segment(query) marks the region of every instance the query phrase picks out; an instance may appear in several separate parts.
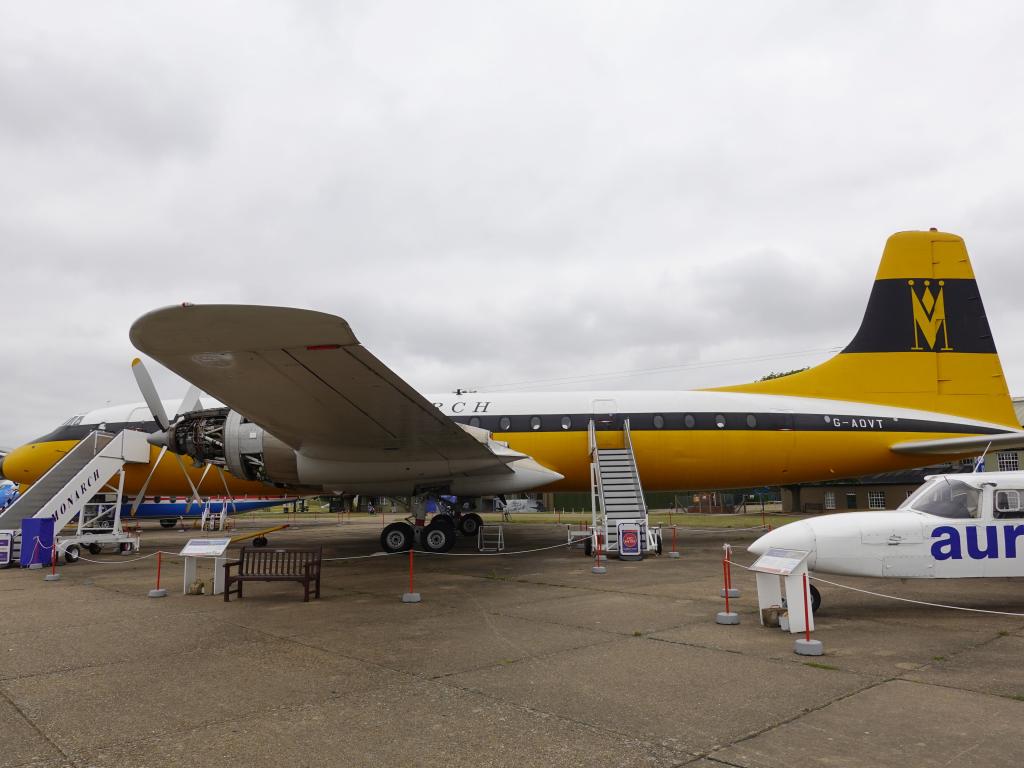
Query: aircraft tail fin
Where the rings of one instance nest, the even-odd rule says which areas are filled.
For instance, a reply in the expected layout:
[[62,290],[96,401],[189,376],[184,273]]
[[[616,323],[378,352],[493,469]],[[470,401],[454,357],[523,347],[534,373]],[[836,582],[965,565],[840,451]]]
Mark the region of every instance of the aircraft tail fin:
[[963,239],[955,235],[934,231],[894,233],[887,241],[859,331],[842,352],[818,366],[777,379],[729,387],[720,390],[852,400],[949,414],[1019,428],[981,297]]

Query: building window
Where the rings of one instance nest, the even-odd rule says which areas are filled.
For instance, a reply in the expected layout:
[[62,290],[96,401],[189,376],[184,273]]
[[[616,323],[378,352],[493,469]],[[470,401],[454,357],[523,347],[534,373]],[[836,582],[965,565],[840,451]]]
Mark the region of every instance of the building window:
[[655,429],[662,429],[665,424],[664,416],[660,414],[655,414],[653,417],[653,425]]
[[499,426],[502,431],[508,431],[511,426],[511,421],[508,416],[501,417],[499,422]]
[[531,429],[535,431],[540,430],[542,425],[540,416],[533,416],[530,420]]
[[976,458],[967,457],[969,458],[964,458],[960,460],[961,466],[969,466],[973,467],[976,461]]
[[853,510],[857,509],[857,496],[855,492],[847,492],[846,495],[846,509]]
[[998,467],[999,471],[1019,471],[1020,467],[1018,451],[1004,451],[998,453]]
[[746,417],[746,422],[748,427],[752,429],[757,428],[757,421],[756,416],[752,414],[748,414]]
[[684,423],[686,428],[691,429],[695,427],[696,423],[695,417],[691,414],[686,414],[684,418]]
[[886,507],[885,496],[885,492],[881,490],[870,490],[868,493],[868,506],[870,510],[884,510]]
[[564,415],[561,419],[561,428],[564,430],[570,430],[572,423],[570,417]]
[[826,490],[824,493],[824,510],[836,510],[836,496],[834,491],[830,490]]

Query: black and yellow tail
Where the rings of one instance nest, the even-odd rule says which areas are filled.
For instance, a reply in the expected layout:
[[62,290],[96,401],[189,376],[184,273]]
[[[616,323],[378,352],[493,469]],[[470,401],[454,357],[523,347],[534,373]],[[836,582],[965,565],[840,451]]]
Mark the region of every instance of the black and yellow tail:
[[888,238],[859,332],[839,355],[811,369],[773,380],[722,388],[726,391],[817,397],[897,406],[947,414],[1019,428],[964,240],[956,235],[934,231],[897,233]]

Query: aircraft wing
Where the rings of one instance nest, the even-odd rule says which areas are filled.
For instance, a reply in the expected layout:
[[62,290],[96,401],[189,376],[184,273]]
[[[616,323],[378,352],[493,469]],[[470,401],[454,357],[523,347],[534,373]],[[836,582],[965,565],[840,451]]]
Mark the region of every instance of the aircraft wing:
[[279,307],[236,305],[181,305],[156,310],[139,318],[131,327],[130,339],[137,348],[291,446],[311,456],[357,461],[435,458],[481,460],[483,472],[512,472],[506,463],[526,455],[506,449],[488,448],[486,433],[454,423],[361,345],[344,319],[316,311]]
[[904,454],[935,455],[950,455],[964,453],[982,452],[988,449],[997,451],[1019,449],[1024,449],[1024,431],[1016,431],[999,434],[904,442],[890,446],[893,452]]

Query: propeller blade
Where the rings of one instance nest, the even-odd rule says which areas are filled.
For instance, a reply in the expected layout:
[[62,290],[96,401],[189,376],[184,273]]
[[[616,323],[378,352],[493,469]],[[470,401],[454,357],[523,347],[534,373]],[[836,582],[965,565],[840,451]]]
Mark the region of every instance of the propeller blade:
[[194,385],[190,385],[188,390],[178,409],[175,419],[183,415],[200,409],[200,401],[201,391]]
[[132,371],[145,401],[153,417],[161,429],[166,431],[170,425],[166,412],[148,371],[140,359],[136,358],[132,362]]
[[130,516],[133,520],[136,517],[137,511],[140,505],[144,500],[145,495],[149,485],[156,471],[168,450],[165,444],[161,449],[155,461],[140,490],[133,501],[130,511]]

